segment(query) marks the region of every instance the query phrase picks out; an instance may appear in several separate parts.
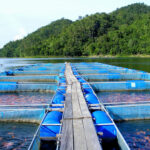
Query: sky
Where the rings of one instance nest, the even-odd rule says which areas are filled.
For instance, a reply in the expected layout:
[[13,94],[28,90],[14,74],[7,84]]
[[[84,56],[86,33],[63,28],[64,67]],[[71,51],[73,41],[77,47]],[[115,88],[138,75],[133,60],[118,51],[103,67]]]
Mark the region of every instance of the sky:
[[65,18],[70,19],[74,21],[74,20],[78,19],[79,16],[83,16],[93,14],[97,12],[101,13],[102,12],[110,13],[118,8],[131,4],[139,2],[142,3],[146,3],[144,4],[150,5],[150,0],[0,0],[0,48],[2,48],[7,42],[12,41],[23,38],[24,37],[28,34],[47,24],[51,23],[51,22],[64,17]]

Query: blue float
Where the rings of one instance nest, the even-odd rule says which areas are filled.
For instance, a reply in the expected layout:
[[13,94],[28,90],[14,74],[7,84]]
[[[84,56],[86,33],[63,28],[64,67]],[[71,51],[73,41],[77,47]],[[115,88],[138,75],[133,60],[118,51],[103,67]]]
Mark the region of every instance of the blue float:
[[[49,112],[45,118],[43,122],[41,127],[40,128],[40,137],[56,137],[56,136],[59,132],[60,131],[60,127],[59,123],[60,125],[60,121],[62,118],[62,113],[58,111],[51,111],[53,112]],[[59,125],[56,125],[57,123]],[[53,125],[54,123],[55,125]],[[48,125],[49,124],[51,125]]]
[[15,73],[11,70],[7,71],[5,71],[6,75],[9,76],[13,76],[14,74]]
[[82,84],[82,88],[89,88],[91,87],[87,84]]
[[86,88],[88,89],[83,89],[83,92],[84,94],[93,93],[93,90],[90,88]]
[[64,76],[65,75],[64,72],[60,72],[59,75],[60,76]]
[[94,117],[94,121],[97,133],[99,133],[98,135],[100,139],[107,141],[115,140],[117,137],[117,132],[115,126],[112,124],[111,126],[112,121],[111,120],[106,113],[107,112],[101,111],[94,111],[92,114],[93,119]]
[[59,94],[58,92],[54,97],[52,103],[53,104],[64,104],[62,103],[65,99],[65,96],[61,93]]
[[87,93],[89,94],[85,94],[85,98],[89,105],[90,104],[99,104],[99,102],[96,96],[92,93]]

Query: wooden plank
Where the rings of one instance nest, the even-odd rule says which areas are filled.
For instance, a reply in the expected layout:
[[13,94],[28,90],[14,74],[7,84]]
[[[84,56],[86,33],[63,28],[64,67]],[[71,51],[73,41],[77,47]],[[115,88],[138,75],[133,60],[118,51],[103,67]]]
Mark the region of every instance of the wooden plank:
[[71,85],[68,85],[67,88],[66,93],[65,106],[64,115],[64,119],[71,119],[73,117],[72,106],[72,100],[71,89]]
[[98,137],[96,133],[96,132],[92,119],[88,118],[84,118],[83,121],[84,128],[85,132],[84,130],[85,134],[86,140],[88,150],[102,150],[102,148],[98,139]]
[[74,150],[87,150],[87,148],[85,136],[83,125],[82,119],[74,119],[73,122],[73,126],[74,132],[73,130],[74,136]]
[[67,84],[71,84],[71,81],[69,68],[68,64],[67,63],[65,73]]
[[70,64],[67,63],[66,66],[66,72],[65,72],[67,83],[67,87],[65,105],[64,118],[63,122],[62,133],[60,149],[63,150],[99,150],[97,149],[101,150],[102,149],[97,136],[94,125],[92,119],[92,118],[85,100],[84,96],[82,92],[80,83],[79,82],[73,74]]
[[82,118],[82,116],[79,103],[77,95],[76,86],[76,85],[74,82],[72,85],[72,104],[73,114],[73,118],[77,118],[75,119],[79,118]]
[[77,89],[78,99],[80,104],[80,108],[82,113],[82,116],[86,118],[92,118],[87,105],[84,97],[82,92],[80,83],[77,83]]
[[65,120],[63,121],[62,134],[61,139],[60,150],[73,150],[73,129],[72,126],[73,126],[72,122],[73,124],[72,120]]

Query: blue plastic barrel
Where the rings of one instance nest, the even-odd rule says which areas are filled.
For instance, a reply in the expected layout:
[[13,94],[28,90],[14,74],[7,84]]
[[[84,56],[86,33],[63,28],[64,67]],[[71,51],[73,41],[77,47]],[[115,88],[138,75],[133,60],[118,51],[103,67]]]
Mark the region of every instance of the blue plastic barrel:
[[84,94],[93,93],[93,90],[90,88],[86,89],[83,89],[83,92]]
[[61,85],[57,88],[62,89],[66,89],[66,86]]
[[14,74],[15,73],[11,70],[7,71],[5,71],[6,75],[9,76],[13,76]]
[[66,79],[63,77],[61,78],[59,78],[59,83],[66,83]]
[[80,75],[76,72],[73,72],[74,75]]
[[87,84],[82,84],[82,88],[89,88],[91,87]]
[[[117,132],[115,126],[113,125],[108,125],[109,123],[113,123],[112,122],[108,116],[107,116],[106,112],[102,111],[94,111],[92,114],[93,119],[94,117],[95,128],[96,126],[96,130],[98,133],[102,133],[98,135],[99,137],[100,138],[107,141],[115,140],[117,136]],[[99,126],[97,125],[95,124],[99,124]],[[103,125],[100,125],[101,124]],[[105,124],[107,125],[104,125]]]
[[99,104],[99,102],[96,96],[92,93],[87,93],[89,94],[85,94],[85,98],[89,105],[90,104]]
[[64,104],[62,103],[65,99],[65,97],[62,93],[58,92],[57,92],[54,97],[52,103],[55,104]]
[[59,76],[64,76],[65,75],[62,71],[61,73],[60,71]]
[[56,124],[60,123],[60,121],[62,118],[62,112],[56,111],[52,111],[48,113],[45,118],[43,122],[45,124]]
[[81,83],[85,83],[86,81],[83,79],[81,78],[77,80]]
[[58,88],[57,91],[58,93],[65,94],[66,93],[66,89],[64,89]]
[[[60,126],[58,125],[59,126],[48,125],[44,126],[42,125],[40,128],[40,137],[56,137],[56,134],[58,134],[60,130]],[[56,124],[60,124],[60,120],[62,119],[62,113],[57,111],[51,111],[53,112],[49,112],[45,118],[42,124]]]
[[78,79],[81,79],[81,76],[80,75],[75,77]]

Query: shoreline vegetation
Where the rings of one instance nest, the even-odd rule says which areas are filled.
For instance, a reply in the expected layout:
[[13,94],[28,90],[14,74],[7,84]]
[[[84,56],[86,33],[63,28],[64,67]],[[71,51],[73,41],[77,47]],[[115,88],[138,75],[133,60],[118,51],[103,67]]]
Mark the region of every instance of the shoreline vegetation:
[[[150,55],[100,55],[98,56],[95,55],[91,56],[73,56],[75,57],[67,56],[33,56],[19,57],[8,57],[11,58],[61,58],[59,59],[64,58],[88,58],[86,59],[93,58],[150,58]],[[7,57],[0,57],[1,58],[9,58]]]
[[67,19],[62,18],[51,23],[46,26],[44,26],[32,33],[31,33],[24,38],[20,40],[8,42],[0,51],[0,57],[4,57],[31,58],[44,57],[42,58],[53,57],[79,57],[116,57],[150,57],[150,6],[148,6],[143,3],[136,3],[121,8],[114,11],[108,14],[104,13],[96,13],[91,15],[87,15],[83,17],[79,16],[78,20],[74,21]]

